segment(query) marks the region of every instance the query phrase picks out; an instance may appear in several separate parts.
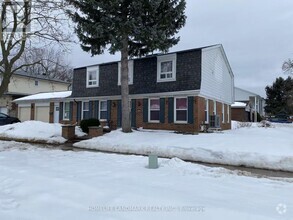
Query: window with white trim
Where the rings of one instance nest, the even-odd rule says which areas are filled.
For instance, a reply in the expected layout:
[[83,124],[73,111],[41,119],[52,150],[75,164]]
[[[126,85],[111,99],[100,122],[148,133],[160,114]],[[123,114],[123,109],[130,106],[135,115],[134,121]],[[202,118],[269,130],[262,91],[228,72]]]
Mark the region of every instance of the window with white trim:
[[207,99],[205,99],[205,123],[209,123],[209,100]]
[[217,110],[216,101],[213,101],[213,115],[216,115],[217,114]]
[[39,85],[39,81],[35,80],[35,86],[38,86]]
[[102,120],[107,120],[107,101],[100,101],[99,110],[99,119]]
[[227,123],[230,123],[230,108],[228,104],[227,107]]
[[99,85],[99,66],[94,66],[96,67],[89,67],[87,68],[86,85],[87,88],[92,87],[98,87]]
[[69,120],[70,118],[70,103],[68,102],[64,102],[63,113],[63,120]]
[[222,123],[225,123],[225,105],[226,104],[222,103]]
[[188,102],[187,98],[175,98],[175,122],[183,123],[187,122],[187,116]]
[[82,119],[88,119],[89,117],[89,101],[86,101],[82,102]]
[[159,122],[160,120],[160,99],[156,98],[154,99],[149,99],[149,122]]
[[157,82],[174,81],[176,81],[176,54],[169,54],[171,55],[158,56],[157,59]]
[[[129,60],[128,63],[128,84],[131,85],[133,84],[133,75],[134,69],[133,71],[134,67],[134,62],[133,60]],[[119,62],[118,65],[118,85],[121,85],[121,62]]]

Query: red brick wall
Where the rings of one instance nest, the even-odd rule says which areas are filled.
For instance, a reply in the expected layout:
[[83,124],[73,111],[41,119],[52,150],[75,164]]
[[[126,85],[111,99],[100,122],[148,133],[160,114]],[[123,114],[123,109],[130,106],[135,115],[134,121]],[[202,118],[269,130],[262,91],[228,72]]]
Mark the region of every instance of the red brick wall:
[[247,114],[244,108],[233,108],[231,114],[232,120],[241,121],[243,122],[246,121],[246,114]]
[[[187,124],[189,123],[184,124],[168,123],[168,98],[165,98],[165,123],[148,123],[143,122],[143,99],[136,99],[136,127],[142,127],[146,129],[172,130],[183,132],[198,132],[201,124],[205,122],[205,98],[199,97],[194,97],[194,114],[193,112],[194,118],[194,124]],[[118,100],[112,100],[111,109],[110,108],[111,113],[111,117],[110,126],[111,129],[117,129],[117,122]],[[225,130],[226,129],[230,129],[231,127],[230,123],[227,123],[227,116],[226,118],[227,110],[228,105],[225,105],[225,123],[222,123],[222,103],[217,102],[217,114],[220,115],[221,124],[221,128]],[[67,121],[60,121],[64,124],[72,123],[76,123],[77,109],[77,104],[73,101],[73,119],[71,122]],[[213,100],[209,100],[209,115],[213,115]],[[102,125],[106,125],[106,122],[101,122]],[[95,110],[93,105],[93,111]]]
[[54,102],[50,102],[49,113],[49,123],[54,123]]
[[31,105],[31,120],[34,120],[35,116],[34,118],[35,114],[34,116],[35,112],[35,105],[33,102]]
[[165,98],[165,123],[147,123],[143,122],[143,101],[142,99],[138,99],[136,103],[136,121],[137,127],[142,127],[146,129],[150,129],[167,130],[173,130],[181,132],[189,132],[193,133],[198,131],[197,126],[198,123],[196,117],[197,113],[196,102],[196,97],[194,100],[194,111],[195,123],[193,124],[186,124],[168,123],[168,100],[169,99]]
[[111,115],[110,128],[113,129],[117,129],[117,120],[118,122],[117,116],[118,102],[117,100],[113,100],[111,106]]

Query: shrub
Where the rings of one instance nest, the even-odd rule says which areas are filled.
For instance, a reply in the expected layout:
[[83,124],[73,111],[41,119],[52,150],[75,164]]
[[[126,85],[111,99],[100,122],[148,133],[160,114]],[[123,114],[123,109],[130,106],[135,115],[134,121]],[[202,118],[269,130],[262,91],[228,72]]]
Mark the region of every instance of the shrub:
[[261,122],[263,119],[259,113],[257,111],[257,122]]
[[90,118],[92,119],[85,119],[80,122],[80,128],[81,128],[83,132],[88,133],[89,131],[89,127],[94,126],[100,126],[100,122],[99,120],[95,118]]

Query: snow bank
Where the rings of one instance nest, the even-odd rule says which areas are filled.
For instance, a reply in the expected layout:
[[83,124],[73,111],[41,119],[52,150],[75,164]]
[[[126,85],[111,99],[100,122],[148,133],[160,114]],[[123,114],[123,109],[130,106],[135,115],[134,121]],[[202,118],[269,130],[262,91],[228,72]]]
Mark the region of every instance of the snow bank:
[[[292,219],[293,195],[293,186],[289,179],[282,179],[274,180],[263,178],[248,177],[222,168],[212,168],[184,162],[176,158],[172,159],[159,159],[159,169],[147,169],[148,158],[140,156],[131,156],[86,152],[74,152],[34,148],[22,143],[15,143],[15,148],[11,149],[11,142],[0,142],[0,220],[9,220],[17,219],[28,220],[61,220],[66,219],[75,220],[79,219],[94,220],[100,219],[111,220],[134,219],[145,220],[154,219],[183,220],[192,219],[209,220],[213,219],[244,220],[250,219],[263,220]],[[26,146],[28,150],[19,150],[17,145]],[[280,210],[283,206],[287,206],[287,210]]]
[[[42,122],[40,121],[25,121],[25,122],[8,125],[0,126],[0,138],[5,139],[17,140],[22,141],[41,142],[55,144],[62,143],[66,142],[66,139],[65,139],[61,136],[62,130],[61,124],[55,123],[56,124]],[[77,136],[81,136],[86,135],[82,132],[81,132],[79,128],[76,128],[76,134]]]
[[126,134],[120,130],[114,131],[101,137],[96,138],[84,141],[74,144],[75,147],[101,150],[102,151],[147,155],[151,153],[162,157],[166,157],[170,158],[177,157],[184,160],[221,164],[252,167],[277,170],[293,171],[293,141],[292,136],[293,126],[277,125],[273,128],[268,128],[258,127],[256,123],[252,123],[250,127],[244,127],[234,130],[226,131],[222,133],[218,133],[194,135],[187,135],[177,134],[166,131],[153,131],[147,130],[133,131],[132,133]]

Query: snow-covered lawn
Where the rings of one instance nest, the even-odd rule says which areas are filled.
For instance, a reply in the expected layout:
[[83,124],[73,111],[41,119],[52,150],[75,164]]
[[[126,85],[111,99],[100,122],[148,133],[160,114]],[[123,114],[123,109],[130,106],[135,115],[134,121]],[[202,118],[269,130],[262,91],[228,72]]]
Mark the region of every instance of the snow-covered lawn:
[[134,131],[129,134],[122,133],[121,130],[114,131],[101,137],[96,138],[84,141],[74,144],[75,147],[94,149],[105,151],[147,155],[151,153],[164,157],[172,158],[177,157],[184,160],[196,161],[232,165],[242,165],[250,167],[262,168],[289,171],[293,171],[293,124],[275,124],[270,128],[258,127],[258,124],[254,124],[250,127],[241,127],[234,124],[237,129],[226,131],[219,133],[192,135],[174,134],[176,133],[165,131],[156,131],[146,130]]
[[160,168],[155,170],[147,169],[147,157],[119,155],[88,152],[69,152],[36,148],[21,143],[0,141],[0,219],[7,220],[62,220],[67,219],[74,220],[87,219],[85,220],[132,219],[146,220],[153,219],[183,220],[194,219],[208,220],[215,219],[233,219],[242,220],[253,219],[262,220],[293,219],[293,182],[289,179],[281,179],[277,180],[242,176],[237,173],[220,168],[211,168],[184,162],[178,159],[159,159]]
[[[0,126],[0,138],[1,138],[24,141],[38,142],[51,143],[55,144],[62,143],[68,141],[61,136],[62,130],[61,124],[52,124],[39,121],[25,121],[25,122],[8,125]],[[76,133],[78,136],[82,136],[85,134],[81,132],[79,128],[76,128]]]

